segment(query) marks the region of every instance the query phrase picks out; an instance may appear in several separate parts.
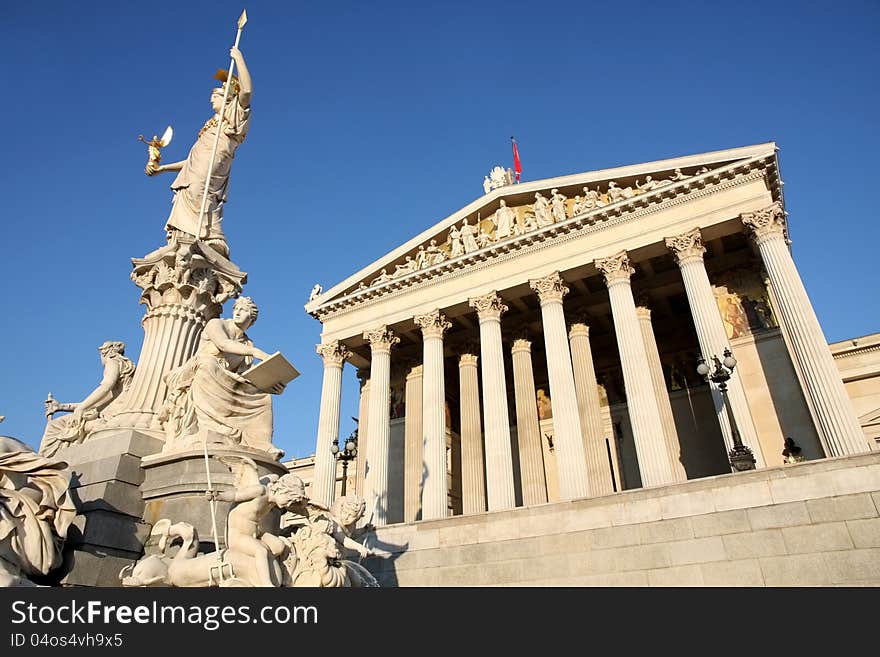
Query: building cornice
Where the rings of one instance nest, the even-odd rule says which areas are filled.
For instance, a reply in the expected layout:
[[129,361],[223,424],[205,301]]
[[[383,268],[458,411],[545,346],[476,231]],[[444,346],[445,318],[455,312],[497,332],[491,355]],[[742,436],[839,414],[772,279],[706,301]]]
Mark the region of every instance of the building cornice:
[[[307,311],[322,322],[381,300],[392,299],[435,283],[438,278],[457,278],[505,261],[567,241],[633,221],[684,204],[691,203],[711,194],[765,178],[770,189],[780,191],[775,150],[769,153],[732,163],[717,169],[626,199],[615,202],[522,235],[491,244],[485,247],[405,275],[320,303],[320,297],[306,306]],[[558,179],[541,181],[541,189],[551,184],[561,184]],[[418,239],[430,239],[431,233],[422,234]],[[378,261],[369,267],[370,272],[383,261]],[[389,255],[401,256],[397,249]],[[341,284],[322,296],[333,293]],[[365,277],[369,276],[368,270],[361,270]],[[433,228],[442,232],[444,225]]]

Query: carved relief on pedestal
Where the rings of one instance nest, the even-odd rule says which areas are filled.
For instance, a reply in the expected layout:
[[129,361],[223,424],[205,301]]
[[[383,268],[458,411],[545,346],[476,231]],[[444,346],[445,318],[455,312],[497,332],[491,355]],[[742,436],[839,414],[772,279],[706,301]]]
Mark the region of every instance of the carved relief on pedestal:
[[781,202],[777,201],[769,206],[753,213],[745,213],[741,215],[741,219],[744,225],[750,229],[753,237],[758,244],[767,239],[779,236],[784,236],[786,229],[786,213],[782,206]]
[[178,239],[142,258],[132,258],[133,268],[131,278],[143,291],[140,302],[148,307],[148,313],[163,305],[171,304],[183,306],[202,316],[204,322],[219,315],[223,303],[239,294],[247,280],[247,274],[238,269],[235,264],[200,242]]
[[485,295],[469,299],[469,305],[477,311],[480,320],[487,319],[491,319],[500,320],[501,315],[508,310],[508,306],[504,304],[502,298],[494,291]]
[[539,297],[541,304],[552,302],[557,302],[561,303],[565,295],[568,293],[569,289],[558,272],[555,272],[543,278],[530,280],[529,283],[531,288]]
[[630,265],[628,255],[626,251],[622,251],[617,254],[609,257],[595,260],[595,265],[602,274],[607,285],[624,282],[628,284],[632,275],[635,271]]

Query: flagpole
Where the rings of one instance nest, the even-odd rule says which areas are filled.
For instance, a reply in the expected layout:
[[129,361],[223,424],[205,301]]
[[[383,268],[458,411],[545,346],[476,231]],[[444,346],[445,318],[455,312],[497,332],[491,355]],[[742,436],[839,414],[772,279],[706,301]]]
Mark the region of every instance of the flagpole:
[[[208,193],[221,132],[225,115],[225,110],[230,88],[232,84],[235,59],[232,57],[228,72],[227,78],[224,88],[224,92],[218,122],[217,130],[211,154],[204,188],[200,208],[196,238],[201,240],[201,233],[204,217],[206,210]],[[243,28],[247,21],[247,15],[244,9],[237,23],[237,32],[233,48],[238,48]]]

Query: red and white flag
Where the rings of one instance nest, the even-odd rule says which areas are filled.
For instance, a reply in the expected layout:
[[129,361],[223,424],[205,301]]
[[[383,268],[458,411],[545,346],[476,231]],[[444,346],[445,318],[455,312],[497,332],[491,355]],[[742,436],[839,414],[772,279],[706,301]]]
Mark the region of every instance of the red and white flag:
[[522,170],[521,164],[516,141],[513,135],[511,138],[513,150],[514,166],[515,178],[517,183],[519,184]]

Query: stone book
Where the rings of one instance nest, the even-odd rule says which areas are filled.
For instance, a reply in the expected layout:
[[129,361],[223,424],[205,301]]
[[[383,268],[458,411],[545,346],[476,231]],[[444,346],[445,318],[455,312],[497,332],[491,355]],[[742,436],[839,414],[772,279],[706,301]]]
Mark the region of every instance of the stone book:
[[296,378],[300,374],[293,366],[280,352],[276,352],[267,359],[245,371],[242,376],[259,389],[267,393],[277,383],[287,384]]

